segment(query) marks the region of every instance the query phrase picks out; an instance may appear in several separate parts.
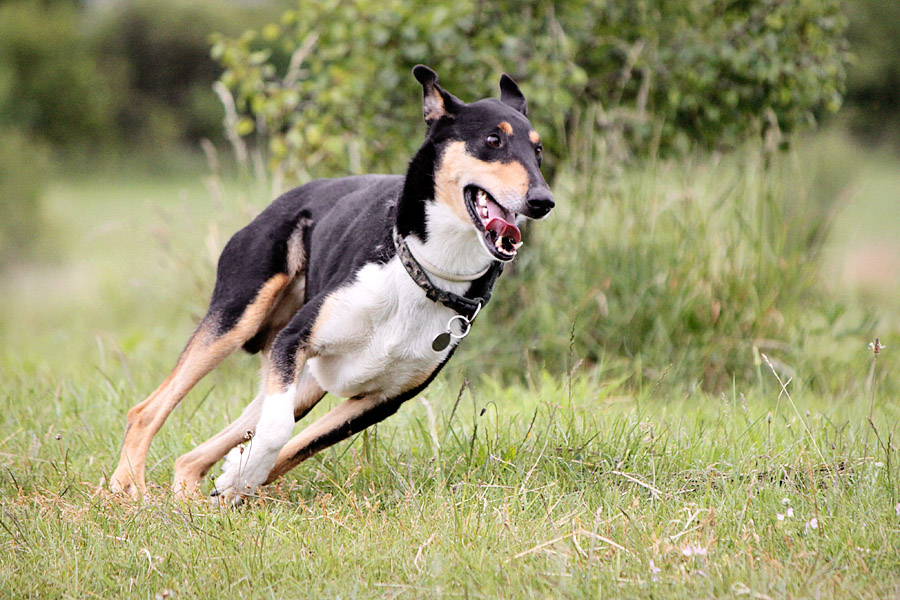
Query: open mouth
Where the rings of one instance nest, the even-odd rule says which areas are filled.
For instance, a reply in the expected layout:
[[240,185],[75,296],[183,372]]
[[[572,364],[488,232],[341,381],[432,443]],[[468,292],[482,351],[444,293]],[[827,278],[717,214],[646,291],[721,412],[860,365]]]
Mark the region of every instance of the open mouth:
[[520,231],[515,224],[515,214],[501,206],[493,197],[484,190],[471,184],[464,189],[465,204],[471,217],[477,228],[482,234],[486,246],[495,257],[503,261],[508,261],[515,257],[518,249],[522,244]]

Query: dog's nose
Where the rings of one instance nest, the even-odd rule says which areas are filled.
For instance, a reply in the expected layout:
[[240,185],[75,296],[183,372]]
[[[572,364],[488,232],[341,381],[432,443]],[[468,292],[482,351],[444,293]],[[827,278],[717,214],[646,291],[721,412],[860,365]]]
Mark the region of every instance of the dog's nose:
[[555,205],[552,193],[547,189],[538,189],[529,191],[526,197],[526,202],[530,215],[534,218],[540,218],[547,215]]

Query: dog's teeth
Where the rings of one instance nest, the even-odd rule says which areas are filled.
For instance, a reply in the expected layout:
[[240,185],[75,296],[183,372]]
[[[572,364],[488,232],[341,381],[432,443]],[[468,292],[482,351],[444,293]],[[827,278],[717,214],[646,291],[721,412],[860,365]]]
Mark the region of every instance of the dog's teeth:
[[477,199],[478,202],[480,206],[486,206],[487,204],[487,198],[486,194],[483,190],[479,190],[476,195]]
[[482,217],[486,219],[488,218],[489,214],[487,207],[482,207],[481,214]]
[[516,243],[513,243],[513,249],[517,251],[524,243],[523,241],[520,241]]

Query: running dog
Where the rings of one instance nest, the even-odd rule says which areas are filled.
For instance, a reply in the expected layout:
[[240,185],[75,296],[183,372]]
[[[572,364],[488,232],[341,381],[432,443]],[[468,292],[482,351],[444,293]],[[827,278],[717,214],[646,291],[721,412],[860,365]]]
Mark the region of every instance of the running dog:
[[[231,237],[220,257],[209,308],[167,379],[145,400],[129,410],[120,460],[110,479],[111,490],[136,497],[146,492],[145,461],[152,439],[171,412],[194,385],[237,348],[262,355],[262,391],[231,425],[175,462],[173,491],[179,495],[195,494],[203,477],[222,457],[227,459],[211,493],[222,501],[238,502],[317,452],[394,414],[401,404],[423,390],[441,370],[487,301],[504,264],[513,259],[522,243],[519,227],[525,218],[542,219],[554,206],[553,196],[540,171],[542,148],[539,136],[526,117],[526,99],[513,79],[504,74],[500,80],[501,97],[466,103],[439,87],[436,72],[419,64],[412,72],[423,88],[423,111],[427,129],[426,139],[409,164],[406,175],[367,175],[314,181],[281,195],[247,226]],[[347,399],[291,439],[293,427],[328,392]],[[235,448],[249,439],[249,447]]]

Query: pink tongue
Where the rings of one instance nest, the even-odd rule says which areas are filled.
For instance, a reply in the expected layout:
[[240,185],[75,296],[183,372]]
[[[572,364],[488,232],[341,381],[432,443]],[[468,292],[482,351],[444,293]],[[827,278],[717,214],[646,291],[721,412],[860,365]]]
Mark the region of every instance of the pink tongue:
[[521,232],[515,225],[510,223],[503,218],[503,210],[493,202],[488,202],[488,213],[489,219],[485,226],[486,230],[495,232],[501,238],[506,237],[511,238],[513,243],[518,243],[521,239]]
[[521,231],[514,225],[509,223],[501,218],[497,217],[491,219],[485,226],[486,230],[495,232],[500,238],[507,237],[512,239],[513,243],[518,243],[521,238]]

